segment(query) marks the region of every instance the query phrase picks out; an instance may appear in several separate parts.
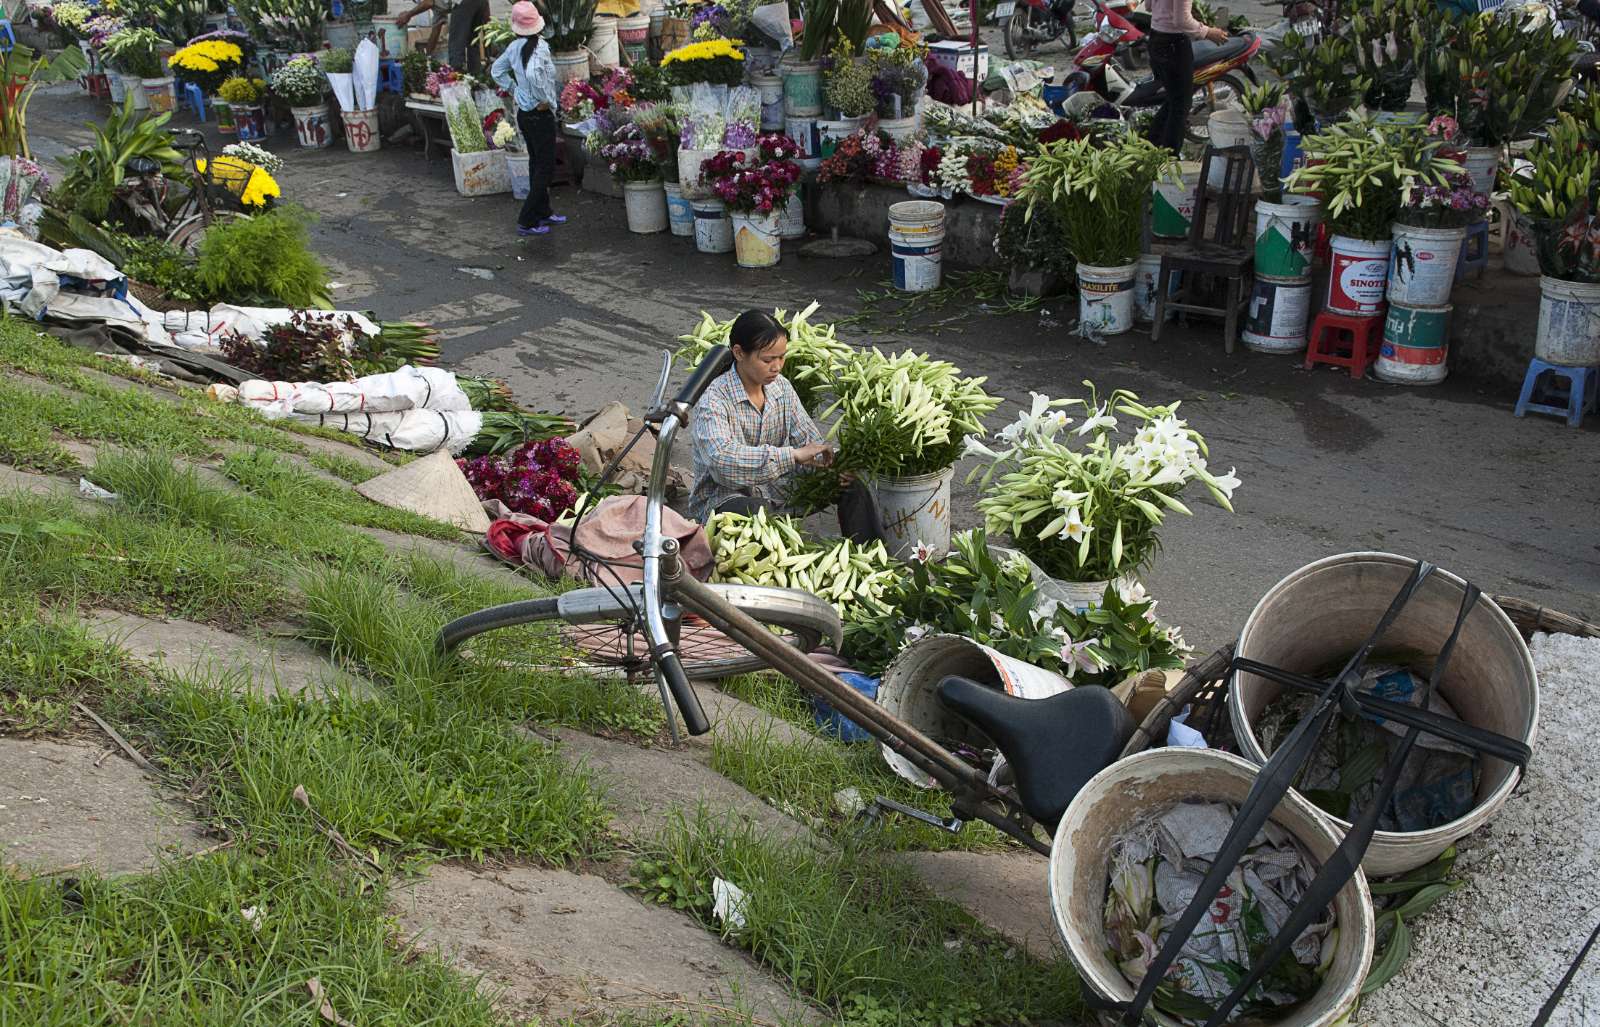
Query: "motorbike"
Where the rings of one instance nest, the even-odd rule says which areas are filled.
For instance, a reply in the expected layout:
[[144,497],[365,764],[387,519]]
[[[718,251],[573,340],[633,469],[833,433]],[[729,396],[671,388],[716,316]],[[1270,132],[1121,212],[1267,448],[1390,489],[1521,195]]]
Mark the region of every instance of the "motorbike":
[[[1079,46],[1076,28],[1076,0],[1001,0],[996,7],[997,19],[1002,28],[1008,59],[1029,59],[1035,50],[1052,43],[1066,35],[1071,47]],[[1150,27],[1150,15],[1139,9],[1141,0],[1117,0],[1106,7],[1147,33]],[[1097,31],[1103,16],[1096,14]]]
[[[1098,0],[1091,0],[1097,10],[1097,31],[1088,37],[1061,82],[1066,92],[1062,113],[1077,114],[1107,102],[1122,111],[1159,107],[1165,100],[1164,88],[1153,75],[1134,80],[1119,64],[1117,56],[1144,39],[1148,33]],[[1231,36],[1220,44],[1201,39],[1193,42],[1197,111],[1210,111],[1239,96],[1247,86],[1257,84],[1257,76],[1249,63],[1262,46],[1258,36],[1248,32]],[[1203,140],[1204,133],[1193,127],[1186,132],[1190,140]]]

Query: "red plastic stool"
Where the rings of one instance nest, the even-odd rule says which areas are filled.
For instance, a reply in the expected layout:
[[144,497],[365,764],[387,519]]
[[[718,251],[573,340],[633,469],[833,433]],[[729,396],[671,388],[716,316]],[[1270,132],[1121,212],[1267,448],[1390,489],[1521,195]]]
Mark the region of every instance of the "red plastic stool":
[[1304,367],[1309,370],[1319,363],[1349,368],[1352,378],[1361,379],[1377,357],[1382,342],[1383,315],[1346,315],[1325,310],[1316,316],[1310,331]]

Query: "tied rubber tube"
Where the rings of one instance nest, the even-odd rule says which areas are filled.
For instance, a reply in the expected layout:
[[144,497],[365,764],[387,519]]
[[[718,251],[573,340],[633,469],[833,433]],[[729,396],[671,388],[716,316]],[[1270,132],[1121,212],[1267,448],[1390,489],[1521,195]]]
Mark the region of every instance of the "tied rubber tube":
[[727,345],[719,345],[711,350],[698,366],[675,399],[674,403],[689,407],[695,406],[712,381],[719,377],[733,365],[733,355],[731,347]]

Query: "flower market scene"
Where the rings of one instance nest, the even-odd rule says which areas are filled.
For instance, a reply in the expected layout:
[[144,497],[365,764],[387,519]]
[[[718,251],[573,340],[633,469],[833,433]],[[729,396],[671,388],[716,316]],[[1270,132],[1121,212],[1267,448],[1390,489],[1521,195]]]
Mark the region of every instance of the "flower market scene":
[[1588,716],[1600,673],[1600,0],[283,0],[11,0],[0,25],[0,1025],[640,1026],[1600,1025],[1600,782]]

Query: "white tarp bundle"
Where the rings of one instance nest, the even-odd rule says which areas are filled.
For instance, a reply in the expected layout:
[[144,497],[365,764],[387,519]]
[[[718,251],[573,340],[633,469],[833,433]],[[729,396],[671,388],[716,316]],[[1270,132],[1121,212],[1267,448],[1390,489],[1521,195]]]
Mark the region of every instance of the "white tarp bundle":
[[152,343],[168,344],[172,341],[160,324],[159,316],[127,292],[123,273],[98,254],[86,249],[59,250],[29,239],[13,229],[0,229],[0,298],[34,319],[79,323],[98,322],[133,333]]
[[[331,311],[310,310],[298,311],[287,308],[252,307],[221,303],[207,310],[187,311],[171,311],[162,315],[164,328],[172,334],[172,342],[185,349],[215,353],[220,353],[220,339],[226,332],[235,332],[259,343],[267,330],[276,325],[288,322],[298,312],[318,320],[331,319],[352,319],[359,330],[368,335],[380,335],[380,326],[358,312],[345,310]],[[345,339],[347,347],[354,340]]]
[[472,411],[469,399],[460,388],[453,373],[439,368],[404,366],[393,372],[362,377],[352,382],[316,383],[291,383],[256,380],[243,383],[238,389],[237,400],[271,418],[286,418],[345,431],[396,449],[428,452],[444,447],[458,455],[482,429],[482,414]]

